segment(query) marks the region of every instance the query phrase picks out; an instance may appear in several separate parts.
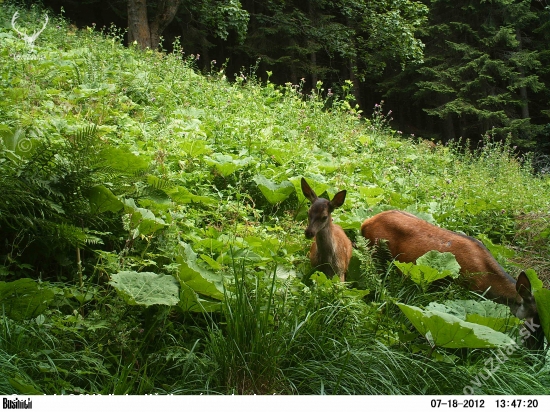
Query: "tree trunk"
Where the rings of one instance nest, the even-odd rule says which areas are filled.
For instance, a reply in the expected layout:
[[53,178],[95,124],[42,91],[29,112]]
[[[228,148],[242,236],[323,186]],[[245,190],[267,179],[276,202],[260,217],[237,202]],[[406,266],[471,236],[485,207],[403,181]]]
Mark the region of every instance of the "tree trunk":
[[[522,103],[521,109],[522,113],[522,118],[525,119],[530,118],[529,113],[528,99],[527,90],[526,86],[521,86],[519,90]],[[522,38],[521,31],[518,27],[516,30],[516,37],[519,43],[518,48],[521,52],[522,48]],[[525,72],[522,66],[519,69],[521,79],[524,79],[525,76]]]
[[290,65],[290,70],[291,70],[290,74],[291,82],[293,85],[297,85],[298,83],[298,76],[295,64],[293,60]]
[[449,113],[444,120],[444,137],[445,141],[454,140],[456,139],[456,137],[452,115],[452,114]]
[[132,44],[135,40],[141,49],[151,48],[151,38],[147,13],[147,7],[146,0],[128,0],[128,44]]
[[161,34],[172,21],[179,7],[181,0],[162,0],[158,1],[157,10],[154,18],[150,23],[147,14],[147,0],[128,0],[128,43],[130,44],[136,41],[139,46],[143,49],[149,48],[155,50],[159,47]]
[[163,0],[158,2],[158,7],[157,12],[155,18],[151,21],[150,26],[151,44],[151,48],[156,50],[159,46],[160,42],[160,37],[163,32],[172,21],[174,18],[181,2],[181,0]]
[[298,75],[294,55],[296,48],[296,41],[293,37],[290,40],[290,53],[289,51],[291,61],[290,62],[290,73],[291,81],[293,85],[297,85],[298,83]]
[[311,70],[312,86],[313,90],[315,88],[318,80],[317,67],[317,61],[316,57],[317,57],[315,52],[312,52],[310,55]]

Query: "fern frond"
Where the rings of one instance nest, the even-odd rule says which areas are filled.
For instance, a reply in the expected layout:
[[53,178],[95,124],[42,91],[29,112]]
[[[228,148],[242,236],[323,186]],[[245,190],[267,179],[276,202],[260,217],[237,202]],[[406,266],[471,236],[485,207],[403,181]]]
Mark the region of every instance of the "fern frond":
[[383,239],[379,239],[375,247],[375,251],[373,257],[375,268],[378,273],[387,273],[394,259],[389,249],[387,240]]

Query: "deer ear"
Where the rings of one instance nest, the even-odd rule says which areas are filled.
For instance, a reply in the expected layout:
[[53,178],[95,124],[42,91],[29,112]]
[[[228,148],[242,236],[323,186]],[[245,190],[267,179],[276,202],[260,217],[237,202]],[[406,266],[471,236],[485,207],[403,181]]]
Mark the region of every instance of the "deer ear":
[[339,207],[343,205],[347,194],[346,190],[344,190],[337,193],[330,202],[331,208],[334,209]]
[[532,296],[531,289],[531,284],[529,279],[523,270],[518,277],[516,285],[516,290],[521,297],[525,299],[526,299]]
[[309,185],[303,176],[301,180],[301,185],[302,191],[305,197],[313,203],[318,197],[311,187]]

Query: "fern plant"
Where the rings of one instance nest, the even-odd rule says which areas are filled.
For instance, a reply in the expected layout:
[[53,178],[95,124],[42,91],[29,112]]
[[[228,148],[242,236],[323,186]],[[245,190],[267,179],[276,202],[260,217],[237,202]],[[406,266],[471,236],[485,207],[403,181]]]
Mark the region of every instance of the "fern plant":
[[111,149],[99,140],[95,126],[89,126],[70,136],[60,139],[43,138],[28,151],[22,154],[4,147],[4,161],[0,162],[0,190],[3,195],[0,201],[0,230],[3,234],[3,241],[0,247],[1,276],[14,278],[38,273],[47,276],[55,271],[60,274],[64,268],[80,264],[77,255],[88,243],[96,245],[104,242],[95,234],[122,231],[119,214],[99,214],[91,208],[88,195],[91,189],[100,184],[116,184],[122,173],[118,170],[114,160],[109,157]]

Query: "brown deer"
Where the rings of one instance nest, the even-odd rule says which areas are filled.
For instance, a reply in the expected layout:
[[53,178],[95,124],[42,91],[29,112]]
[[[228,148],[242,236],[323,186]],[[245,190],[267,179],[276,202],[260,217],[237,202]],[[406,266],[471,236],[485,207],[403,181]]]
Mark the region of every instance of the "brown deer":
[[312,204],[308,212],[308,226],[305,231],[305,235],[307,239],[315,238],[310,250],[310,259],[312,267],[316,268],[330,278],[337,274],[343,283],[345,280],[345,276],[352,254],[352,244],[341,227],[332,222],[331,213],[345,202],[346,190],[338,192],[330,201],[323,198],[319,198],[303,177],[301,180],[301,187],[304,195]]
[[361,234],[369,240],[371,245],[377,244],[379,239],[385,239],[392,256],[402,262],[415,262],[419,257],[432,250],[453,253],[460,266],[461,280],[470,290],[483,293],[489,298],[509,306],[513,314],[521,319],[525,319],[525,324],[532,332],[523,329],[519,334],[525,338],[525,345],[532,349],[541,349],[544,342],[544,335],[542,330],[535,300],[532,294],[530,281],[523,271],[517,281],[513,278],[502,268],[483,244],[476,239],[438,227],[403,211],[392,210],[380,213],[364,221],[361,227]]

